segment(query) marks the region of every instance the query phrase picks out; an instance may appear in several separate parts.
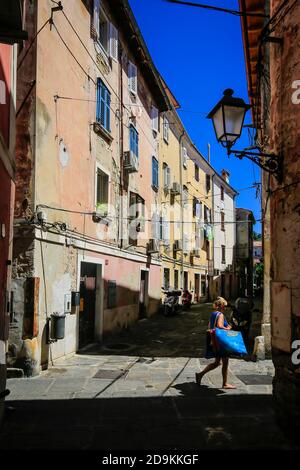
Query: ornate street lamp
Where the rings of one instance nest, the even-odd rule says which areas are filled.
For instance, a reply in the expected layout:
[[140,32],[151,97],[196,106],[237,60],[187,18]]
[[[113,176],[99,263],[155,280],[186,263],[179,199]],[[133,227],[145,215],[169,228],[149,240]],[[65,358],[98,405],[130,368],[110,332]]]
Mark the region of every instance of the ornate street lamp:
[[262,153],[257,146],[257,152],[251,152],[245,149],[241,151],[236,150],[232,150],[232,147],[241,135],[242,130],[246,113],[250,108],[251,106],[245,103],[243,99],[239,98],[233,97],[233,90],[229,89],[225,89],[223,97],[212,110],[208,115],[207,118],[212,119],[217,140],[221,145],[227,149],[228,157],[231,153],[241,160],[244,157],[248,158],[262,168],[263,170],[275,175],[279,182],[281,181],[282,165],[282,159],[280,156],[272,154]]

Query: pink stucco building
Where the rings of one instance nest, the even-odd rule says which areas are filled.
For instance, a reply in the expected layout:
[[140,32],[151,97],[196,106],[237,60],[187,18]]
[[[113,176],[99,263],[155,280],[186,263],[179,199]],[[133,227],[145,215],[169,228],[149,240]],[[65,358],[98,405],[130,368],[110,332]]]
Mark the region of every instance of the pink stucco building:
[[[53,14],[53,21],[42,29],[30,50],[24,49],[19,57],[18,99],[24,103],[17,121],[17,181],[15,213],[14,281],[14,328],[10,334],[10,341],[17,353],[10,360],[23,368],[29,376],[47,366],[50,355],[55,358],[74,352],[103,337],[157,311],[160,298],[160,263],[152,236],[153,230],[152,215],[159,203],[158,189],[153,182],[158,156],[159,128],[157,124],[160,112],[168,109],[168,100],[127,1],[91,1],[71,0],[64,3],[63,10],[52,11],[53,3],[49,0],[29,5],[26,11],[26,25],[31,39]],[[65,330],[63,339],[55,340],[53,313],[65,315]]]

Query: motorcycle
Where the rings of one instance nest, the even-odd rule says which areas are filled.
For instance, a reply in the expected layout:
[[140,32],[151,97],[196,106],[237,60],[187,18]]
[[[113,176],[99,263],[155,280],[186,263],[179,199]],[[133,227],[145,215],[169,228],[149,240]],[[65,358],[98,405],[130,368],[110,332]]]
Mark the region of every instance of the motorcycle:
[[192,299],[192,295],[188,290],[184,290],[183,294],[182,295],[182,305],[184,310],[189,310],[191,306]]
[[163,289],[164,295],[165,293],[165,297],[163,300],[162,307],[162,311],[165,316],[170,316],[174,315],[178,313],[182,310],[182,306],[179,303],[179,298],[181,295],[181,291],[179,290],[173,290],[169,289],[167,290]]
[[233,330],[241,332],[245,343],[247,344],[249,339],[249,333],[251,325],[252,317],[252,313],[251,311],[254,305],[252,299],[248,298],[237,298],[235,303],[232,307],[232,312],[231,317],[229,322],[231,325]]

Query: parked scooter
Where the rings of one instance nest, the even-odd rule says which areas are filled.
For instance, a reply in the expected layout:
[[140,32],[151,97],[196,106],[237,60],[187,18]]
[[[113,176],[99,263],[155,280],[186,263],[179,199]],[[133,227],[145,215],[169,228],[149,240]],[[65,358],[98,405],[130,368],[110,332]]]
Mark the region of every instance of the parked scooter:
[[191,307],[192,299],[192,295],[187,289],[183,291],[182,296],[182,305],[184,310],[189,310]]
[[165,297],[163,300],[162,307],[162,311],[165,316],[170,316],[174,315],[178,313],[182,310],[182,305],[179,304],[179,299],[182,293],[180,290],[175,290],[169,289],[167,290],[163,289],[164,295],[165,293]]
[[249,334],[252,318],[252,314],[251,309],[252,311],[254,305],[251,298],[246,298],[239,297],[241,298],[237,298],[234,305],[232,305],[232,312],[230,320],[231,325],[233,330],[241,332],[245,343],[248,344]]

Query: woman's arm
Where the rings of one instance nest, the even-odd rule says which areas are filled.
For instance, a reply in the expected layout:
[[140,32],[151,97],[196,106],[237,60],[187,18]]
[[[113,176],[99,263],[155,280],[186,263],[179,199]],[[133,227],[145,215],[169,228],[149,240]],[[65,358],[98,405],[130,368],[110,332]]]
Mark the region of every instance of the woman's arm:
[[228,325],[226,328],[224,325],[224,316],[221,312],[218,317],[217,326],[217,327],[221,329],[230,330],[231,328],[232,327]]

